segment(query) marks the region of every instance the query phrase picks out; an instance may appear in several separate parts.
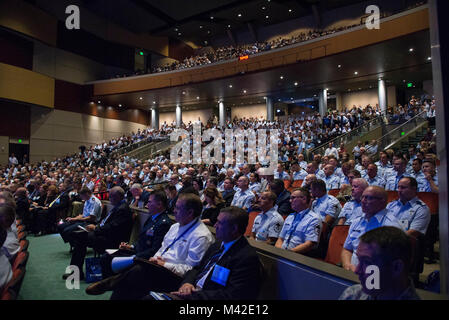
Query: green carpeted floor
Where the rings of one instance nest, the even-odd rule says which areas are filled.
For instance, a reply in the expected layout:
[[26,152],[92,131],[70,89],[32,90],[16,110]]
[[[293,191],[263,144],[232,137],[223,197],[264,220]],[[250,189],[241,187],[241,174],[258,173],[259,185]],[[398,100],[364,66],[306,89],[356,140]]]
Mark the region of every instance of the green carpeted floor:
[[[80,289],[76,289],[70,290],[66,288],[65,280],[61,278],[70,262],[71,255],[69,252],[69,244],[65,244],[58,233],[39,237],[35,237],[31,235],[26,238],[30,243],[28,250],[30,255],[26,268],[26,272],[18,298],[20,300],[106,300],[110,298],[111,293],[109,292],[99,296],[90,296],[85,293],[85,288],[89,285],[83,281],[80,282]],[[89,248],[87,256],[93,256],[93,252]]]

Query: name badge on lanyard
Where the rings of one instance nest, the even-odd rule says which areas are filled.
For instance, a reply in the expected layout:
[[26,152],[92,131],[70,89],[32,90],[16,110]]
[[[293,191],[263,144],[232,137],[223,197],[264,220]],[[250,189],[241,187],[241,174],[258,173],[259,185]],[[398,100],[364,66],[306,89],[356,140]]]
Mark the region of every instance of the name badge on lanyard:
[[226,268],[219,265],[215,265],[214,269],[212,274],[211,281],[215,282],[223,286],[225,286],[227,282],[230,272],[230,270]]

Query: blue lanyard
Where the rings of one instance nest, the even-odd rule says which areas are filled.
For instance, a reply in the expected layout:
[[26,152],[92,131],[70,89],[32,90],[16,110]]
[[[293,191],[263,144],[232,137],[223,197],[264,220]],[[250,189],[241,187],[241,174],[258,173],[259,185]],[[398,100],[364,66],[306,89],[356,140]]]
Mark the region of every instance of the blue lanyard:
[[185,230],[182,234],[172,241],[172,243],[165,248],[161,255],[161,256],[167,252],[174,244],[175,243],[191,229],[195,226],[196,226],[199,220],[196,222],[191,224],[191,226]]
[[[298,215],[299,217],[303,216],[299,213],[296,213],[294,220],[292,224],[292,228],[289,230],[289,234],[287,240],[287,248],[289,244],[293,234],[296,229],[298,225],[302,219],[298,219]],[[306,209],[308,210],[305,212],[304,211],[304,215],[307,214],[310,209]]]

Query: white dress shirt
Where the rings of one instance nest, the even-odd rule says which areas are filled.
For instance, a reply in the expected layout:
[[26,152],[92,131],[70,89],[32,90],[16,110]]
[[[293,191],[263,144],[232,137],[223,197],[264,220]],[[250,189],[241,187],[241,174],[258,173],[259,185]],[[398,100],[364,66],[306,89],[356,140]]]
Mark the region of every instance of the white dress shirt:
[[153,257],[162,257],[165,261],[164,267],[176,274],[182,277],[190,270],[199,264],[205,253],[214,240],[211,233],[204,223],[197,219],[195,219],[186,225],[182,226],[179,223],[173,224],[165,236],[161,247]]
[[0,292],[2,292],[4,287],[12,278],[12,268],[7,256],[5,252],[7,248],[1,247],[0,250]]

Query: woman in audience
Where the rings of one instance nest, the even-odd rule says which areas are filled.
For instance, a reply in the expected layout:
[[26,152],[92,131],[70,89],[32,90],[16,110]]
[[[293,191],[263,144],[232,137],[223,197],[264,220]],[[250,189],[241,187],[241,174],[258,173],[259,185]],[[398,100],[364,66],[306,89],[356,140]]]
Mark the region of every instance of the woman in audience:
[[218,215],[221,209],[225,207],[225,202],[222,197],[219,191],[214,187],[207,187],[204,191],[205,204],[203,207],[203,211],[201,217],[203,223],[210,226],[214,226],[217,220]]

